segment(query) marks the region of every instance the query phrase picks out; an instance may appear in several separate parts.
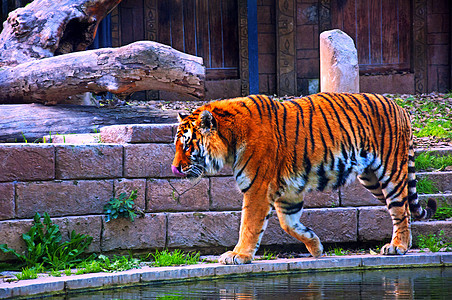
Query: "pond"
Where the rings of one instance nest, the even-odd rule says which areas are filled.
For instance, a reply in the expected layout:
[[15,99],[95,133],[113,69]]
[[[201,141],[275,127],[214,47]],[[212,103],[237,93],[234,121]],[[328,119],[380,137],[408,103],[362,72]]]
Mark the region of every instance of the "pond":
[[75,294],[59,297],[52,297],[51,299],[151,299],[269,299],[276,300],[284,297],[284,300],[297,299],[451,299],[452,291],[452,267],[440,268],[388,269],[377,270],[332,272],[318,272],[278,275],[270,275],[255,277],[222,279],[206,281],[200,281],[171,284],[155,284],[143,286],[101,291],[91,293]]

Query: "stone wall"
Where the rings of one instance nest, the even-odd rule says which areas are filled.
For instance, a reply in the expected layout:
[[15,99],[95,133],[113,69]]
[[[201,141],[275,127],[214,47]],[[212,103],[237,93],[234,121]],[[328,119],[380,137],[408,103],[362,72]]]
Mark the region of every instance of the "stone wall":
[[[89,252],[117,252],[121,250],[137,250],[142,251],[159,248],[199,249],[209,252],[221,252],[234,246],[238,238],[242,195],[236,185],[230,169],[223,170],[220,174],[203,178],[194,182],[174,177],[170,168],[174,153],[172,142],[175,131],[175,125],[120,125],[106,127],[101,130],[103,143],[77,144],[0,144],[0,243],[7,243],[9,247],[22,251],[26,248],[20,235],[29,230],[36,212],[50,214],[55,223],[59,224],[65,239],[71,231],[92,235],[94,239]],[[389,239],[391,235],[391,222],[385,207],[360,186],[355,184],[338,192],[309,194],[305,199],[306,209],[302,218],[304,223],[315,230],[323,241],[327,243],[378,241]],[[136,203],[145,213],[144,217],[138,218],[133,222],[123,219],[106,222],[103,217],[103,206],[115,195],[137,189],[138,195]],[[280,228],[275,214],[272,215],[261,245],[300,245],[300,243],[288,235]],[[413,227],[415,233],[425,227],[427,223],[418,222]],[[429,227],[434,233],[442,227]],[[0,260],[11,258],[1,253]]]

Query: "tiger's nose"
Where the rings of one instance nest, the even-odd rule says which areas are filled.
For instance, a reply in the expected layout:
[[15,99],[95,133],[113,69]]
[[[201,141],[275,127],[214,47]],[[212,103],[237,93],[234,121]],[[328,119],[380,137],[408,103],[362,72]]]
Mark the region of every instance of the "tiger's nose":
[[186,174],[182,172],[179,168],[173,165],[172,164],[171,169],[174,175],[178,176],[179,177],[185,177],[186,175]]

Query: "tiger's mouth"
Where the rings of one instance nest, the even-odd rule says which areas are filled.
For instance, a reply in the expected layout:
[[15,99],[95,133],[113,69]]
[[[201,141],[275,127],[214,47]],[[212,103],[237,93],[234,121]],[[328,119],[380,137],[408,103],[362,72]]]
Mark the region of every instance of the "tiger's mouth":
[[188,175],[186,174],[179,168],[173,165],[171,167],[172,173],[178,177],[185,177]]
[[183,167],[177,167],[173,165],[172,164],[171,169],[173,174],[178,177],[195,178],[201,177],[204,173],[204,167],[200,165],[190,165],[187,167],[181,168]]

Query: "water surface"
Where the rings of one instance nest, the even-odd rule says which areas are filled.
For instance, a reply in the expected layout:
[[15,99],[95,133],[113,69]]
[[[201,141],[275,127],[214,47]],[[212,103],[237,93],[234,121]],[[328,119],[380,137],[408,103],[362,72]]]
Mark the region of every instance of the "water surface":
[[102,291],[92,293],[74,294],[63,297],[55,297],[51,299],[69,299],[73,300],[90,299],[267,299],[274,300],[281,299],[285,300],[298,299],[436,299],[452,299],[452,267],[446,268],[423,268],[333,272],[317,272],[282,275],[270,275],[255,277],[222,279],[218,280],[201,281],[173,284],[155,284],[144,286]]

